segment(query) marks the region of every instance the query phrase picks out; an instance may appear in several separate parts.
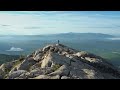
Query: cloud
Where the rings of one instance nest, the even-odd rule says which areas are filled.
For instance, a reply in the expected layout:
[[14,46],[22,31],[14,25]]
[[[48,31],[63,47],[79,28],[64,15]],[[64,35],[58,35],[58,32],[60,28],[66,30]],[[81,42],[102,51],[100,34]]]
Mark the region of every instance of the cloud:
[[90,15],[93,16],[99,16],[97,17],[101,16],[99,17],[111,18],[120,18],[120,16],[119,15],[115,15],[105,14],[96,14],[94,15]]
[[41,27],[24,27],[24,29],[39,29],[43,27]]
[[23,49],[19,48],[12,47],[8,50],[5,51],[25,51]]
[[54,27],[50,26],[52,27],[49,26],[45,27],[47,26],[36,27],[38,26],[34,26],[32,27],[24,27],[24,29],[37,29],[50,28],[56,28]]
[[2,24],[4,25],[0,25],[3,26],[9,26],[11,25]]
[[95,14],[95,16],[105,16],[107,15],[99,14]]
[[79,28],[119,28],[120,26],[100,26],[102,27],[98,26],[100,27],[93,26],[89,27],[87,26],[85,27],[76,27]]

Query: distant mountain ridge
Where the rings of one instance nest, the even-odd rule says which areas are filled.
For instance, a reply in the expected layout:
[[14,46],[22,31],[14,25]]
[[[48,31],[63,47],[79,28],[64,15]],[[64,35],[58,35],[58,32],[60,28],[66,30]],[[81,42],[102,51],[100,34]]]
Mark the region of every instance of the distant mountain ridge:
[[73,37],[85,37],[92,38],[96,37],[105,38],[110,38],[115,36],[107,34],[97,33],[78,33],[68,32],[70,33],[66,33],[54,34],[50,35],[53,36],[63,36],[70,37],[68,36]]
[[82,39],[80,40],[89,39],[103,39],[110,38],[114,38],[115,36],[107,34],[97,33],[75,33],[71,32],[69,33],[63,33],[53,34],[39,35],[7,35],[3,36],[5,35],[1,36],[0,37],[0,38],[5,39],[3,38],[8,39],[13,39],[18,40],[16,39],[21,40],[32,38],[30,39],[33,40],[38,40],[42,39],[40,40],[44,39],[48,40],[53,39],[57,39],[55,40],[59,39],[63,39],[61,40],[65,39],[69,39],[67,40],[72,39],[76,39],[74,40]]
[[107,34],[99,33],[77,33],[73,32],[69,32],[67,33],[62,33],[52,34],[48,34],[34,35],[0,35],[0,37],[9,36],[50,36],[63,35],[90,35],[90,36],[94,35],[103,36],[110,37],[114,37],[114,35]]

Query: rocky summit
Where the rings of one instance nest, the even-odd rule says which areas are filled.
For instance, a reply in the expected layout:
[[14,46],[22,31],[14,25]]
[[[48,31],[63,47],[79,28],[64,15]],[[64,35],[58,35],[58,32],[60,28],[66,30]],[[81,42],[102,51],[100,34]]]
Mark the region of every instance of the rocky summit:
[[53,45],[48,45],[41,49],[35,51],[31,54],[24,58],[21,58],[17,60],[10,62],[5,63],[0,66],[0,78],[3,79],[119,79],[120,77],[120,73],[119,69],[114,66],[106,61],[104,58],[95,55],[84,51],[80,51],[73,49],[61,44],[51,44]]

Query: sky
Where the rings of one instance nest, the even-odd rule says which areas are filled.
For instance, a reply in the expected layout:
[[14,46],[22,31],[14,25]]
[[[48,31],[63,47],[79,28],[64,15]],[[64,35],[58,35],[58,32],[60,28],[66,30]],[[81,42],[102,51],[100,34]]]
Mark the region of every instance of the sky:
[[65,33],[71,32],[80,33],[99,33],[112,34],[116,34],[120,35],[120,11],[0,11],[0,35],[37,35],[46,34]]

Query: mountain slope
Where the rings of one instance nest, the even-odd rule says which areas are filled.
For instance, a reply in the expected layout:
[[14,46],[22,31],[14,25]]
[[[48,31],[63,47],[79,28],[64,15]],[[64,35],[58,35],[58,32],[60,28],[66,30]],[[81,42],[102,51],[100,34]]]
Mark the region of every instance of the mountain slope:
[[0,78],[11,79],[116,79],[120,78],[120,73],[118,69],[104,59],[100,57],[90,53],[88,53],[84,51],[79,51],[66,46],[61,44],[52,44],[54,45],[49,45],[44,47],[44,48],[34,51],[31,55],[29,55],[25,58],[18,60],[6,63],[1,65],[0,68]]
[[12,55],[0,54],[0,64],[7,62],[9,62],[13,60],[15,60],[19,58],[19,55]]

